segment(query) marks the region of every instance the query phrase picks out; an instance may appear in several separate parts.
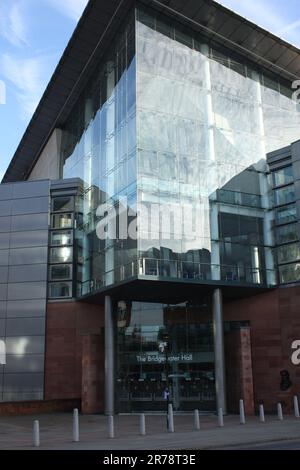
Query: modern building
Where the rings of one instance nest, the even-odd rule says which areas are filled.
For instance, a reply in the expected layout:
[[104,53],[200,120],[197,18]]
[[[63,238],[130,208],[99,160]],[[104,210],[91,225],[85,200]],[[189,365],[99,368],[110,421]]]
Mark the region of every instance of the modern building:
[[166,388],[176,410],[236,411],[240,397],[245,400],[246,411],[252,414],[262,401],[270,412],[280,400],[288,411],[294,395],[300,392],[300,367],[297,360],[300,343],[300,107],[294,96],[293,83],[300,78],[300,50],[211,0],[120,0],[90,0],[7,170],[0,189],[0,342],[6,349],[6,364],[0,365],[0,410],[68,409],[77,404],[85,413],[110,413],[165,410]]

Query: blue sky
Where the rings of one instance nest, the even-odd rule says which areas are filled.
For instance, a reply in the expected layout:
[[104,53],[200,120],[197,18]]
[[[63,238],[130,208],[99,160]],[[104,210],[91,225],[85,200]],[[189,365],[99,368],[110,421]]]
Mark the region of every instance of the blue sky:
[[[9,162],[12,157],[48,82],[86,4],[88,0],[0,0],[0,88],[1,81],[5,83],[6,91],[6,104],[2,104],[0,95],[0,181]],[[299,0],[219,0],[219,2],[299,47],[300,47],[300,23]]]

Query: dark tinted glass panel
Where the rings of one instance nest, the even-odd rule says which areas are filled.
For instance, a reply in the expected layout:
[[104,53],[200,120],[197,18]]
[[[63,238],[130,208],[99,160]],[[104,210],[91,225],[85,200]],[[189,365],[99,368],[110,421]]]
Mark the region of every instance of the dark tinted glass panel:
[[278,170],[272,174],[274,175],[273,176],[274,186],[278,186],[288,184],[293,182],[293,173],[292,166],[291,166]]
[[6,360],[5,373],[30,373],[43,372],[44,362],[44,355],[34,355],[28,354],[26,355],[7,355]]
[[6,302],[4,301],[0,301],[0,318],[2,318],[6,316]]
[[41,390],[35,390],[37,391],[23,392],[15,392],[17,393],[11,392],[5,392],[2,394],[3,400],[4,402],[25,401],[30,401],[43,400],[43,391]]
[[44,378],[43,374],[38,373],[34,374],[30,373],[25,373],[23,374],[4,374],[4,378],[3,387],[4,392],[13,391],[22,393],[26,391],[43,390],[43,384]]
[[72,265],[52,265],[54,266],[50,266],[50,280],[64,280],[71,279],[72,277]]
[[278,247],[277,252],[278,259],[278,263],[284,263],[298,260],[300,257],[300,247],[299,243],[292,243],[294,244],[283,245],[285,246]]
[[7,284],[0,284],[0,301],[6,300],[7,298]]
[[300,263],[295,263],[290,265],[280,266],[279,268],[279,272],[280,282],[282,283],[286,283],[300,280]]
[[41,231],[37,230],[34,231],[20,232],[16,232],[11,234],[11,238],[10,247],[13,248],[29,247],[42,246],[48,246],[48,231],[44,230]]
[[68,228],[72,228],[73,224],[73,219],[72,214],[58,214],[56,215],[52,215],[52,222],[51,224],[52,228],[59,229]]
[[3,232],[10,232],[11,217],[0,217],[0,233]]
[[288,205],[290,206],[280,208],[276,210],[276,221],[278,224],[291,222],[297,220],[297,212],[296,207],[294,204]]
[[47,281],[47,264],[36,264],[38,265],[15,266],[11,266],[9,270],[9,283],[25,282],[42,281]]
[[13,186],[9,184],[1,184],[0,187],[0,200],[10,200],[12,197],[12,190]]
[[244,243],[249,244],[263,243],[263,227],[261,218],[251,217],[241,215],[237,214],[221,213],[219,215],[220,238],[226,240],[226,242],[235,243]]
[[33,214],[28,217],[28,215],[21,215],[12,217],[12,231],[25,231],[29,230],[30,231],[44,229],[48,228],[49,217],[48,212],[44,214]]
[[51,245],[53,246],[68,245],[72,245],[73,241],[73,236],[72,231],[58,231],[56,232],[51,232]]
[[8,300],[35,299],[41,299],[46,298],[46,282],[26,282],[23,283],[8,284]]
[[8,278],[8,267],[6,266],[0,266],[0,283],[6,283]]
[[4,266],[8,265],[8,263],[9,251],[7,250],[0,250],[0,265]]
[[9,200],[7,201],[0,201],[0,212],[1,216],[7,216],[11,215],[11,201]]
[[49,210],[49,198],[47,197],[42,197],[38,198],[22,199],[17,199],[12,201],[12,215],[25,214],[48,212]]
[[64,298],[71,297],[72,295],[72,283],[70,282],[62,282],[58,283],[53,283],[49,285],[49,297],[52,298]]
[[67,263],[72,262],[73,254],[73,249],[70,247],[64,247],[60,248],[51,248],[50,253],[50,262],[55,263]]
[[13,197],[14,199],[21,198],[31,198],[43,196],[47,196],[49,193],[49,181],[36,181],[28,182],[27,180],[27,182],[15,184],[13,186]]
[[[26,336],[22,331],[18,337],[11,337],[7,338],[6,342],[7,350],[7,354],[18,354],[16,355],[25,354],[44,354],[45,339],[43,335],[37,336]],[[44,330],[43,333],[44,336]]]
[[274,193],[275,201],[275,205],[281,205],[290,203],[295,201],[295,198],[294,185],[290,186],[275,190]]
[[37,390],[35,391],[18,393],[8,392],[4,392],[2,396],[3,396],[3,401],[5,402],[26,401],[36,401],[43,400],[43,390]]
[[5,328],[6,320],[1,318],[0,319],[0,338],[5,336]]
[[297,224],[290,224],[285,226],[279,227],[276,228],[276,239],[278,244],[284,243],[297,240],[299,238],[298,235]]
[[55,212],[60,212],[73,211],[74,209],[74,201],[73,197],[54,197],[52,200],[52,211]]
[[[22,336],[34,336],[43,335],[45,332],[45,318],[7,318],[6,333],[8,337]],[[24,352],[14,352],[20,354],[25,354],[30,352],[26,350],[26,346],[27,342],[24,340]]]
[[41,317],[45,316],[46,308],[46,299],[39,299],[37,300],[31,300],[9,301],[7,303],[7,317],[15,318],[30,317]]
[[9,233],[0,233],[0,250],[3,249],[8,249],[9,247]]
[[34,248],[30,248],[14,249],[10,251],[10,265],[15,265],[30,264],[47,263],[48,251],[47,247],[38,247]]

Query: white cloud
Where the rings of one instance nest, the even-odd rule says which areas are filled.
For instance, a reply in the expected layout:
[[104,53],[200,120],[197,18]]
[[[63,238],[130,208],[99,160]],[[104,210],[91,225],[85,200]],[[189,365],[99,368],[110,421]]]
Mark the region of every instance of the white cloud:
[[62,14],[77,22],[80,18],[89,0],[47,0],[50,5],[56,9]]
[[3,2],[0,8],[0,35],[8,41],[15,46],[22,46],[27,44],[27,38],[26,40],[27,32],[21,2],[16,2],[11,5],[13,6],[7,7],[4,2]]
[[1,71],[6,80],[12,83],[15,88],[15,92],[21,107],[23,120],[31,117],[40,99],[49,78],[48,74],[49,68],[49,56],[39,56],[27,59],[18,57],[8,54],[3,54],[1,58],[2,65],[2,69]]
[[257,0],[253,1],[245,0],[214,0],[244,17],[276,35],[282,37],[287,41],[299,46],[300,46],[299,31],[295,32],[300,26],[300,20],[291,22],[291,18],[287,16],[288,12],[283,1],[281,5],[274,5],[273,0]]
[[289,24],[288,24],[280,30],[276,33],[280,35],[285,35],[288,33],[294,32],[295,30],[300,28],[300,20],[298,20],[293,22]]

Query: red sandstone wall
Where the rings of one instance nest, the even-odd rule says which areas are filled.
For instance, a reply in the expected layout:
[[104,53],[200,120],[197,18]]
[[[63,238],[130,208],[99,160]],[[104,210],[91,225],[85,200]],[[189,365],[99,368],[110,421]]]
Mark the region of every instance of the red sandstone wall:
[[[300,287],[282,288],[242,300],[231,302],[224,305],[224,320],[229,321],[249,320],[251,328],[252,366],[253,370],[254,394],[256,409],[259,403],[263,402],[267,411],[275,411],[277,402],[281,401],[286,411],[291,411],[292,400],[294,394],[300,395],[300,366],[294,366],[291,362],[291,344],[294,339],[300,339]],[[280,391],[280,371],[284,369],[288,370],[293,386],[286,392]]]
[[45,367],[45,400],[66,399],[80,399],[82,391],[82,346],[83,336],[89,334],[101,335],[104,324],[104,308],[101,306],[78,302],[62,302],[60,303],[49,303],[47,310],[46,356]]

